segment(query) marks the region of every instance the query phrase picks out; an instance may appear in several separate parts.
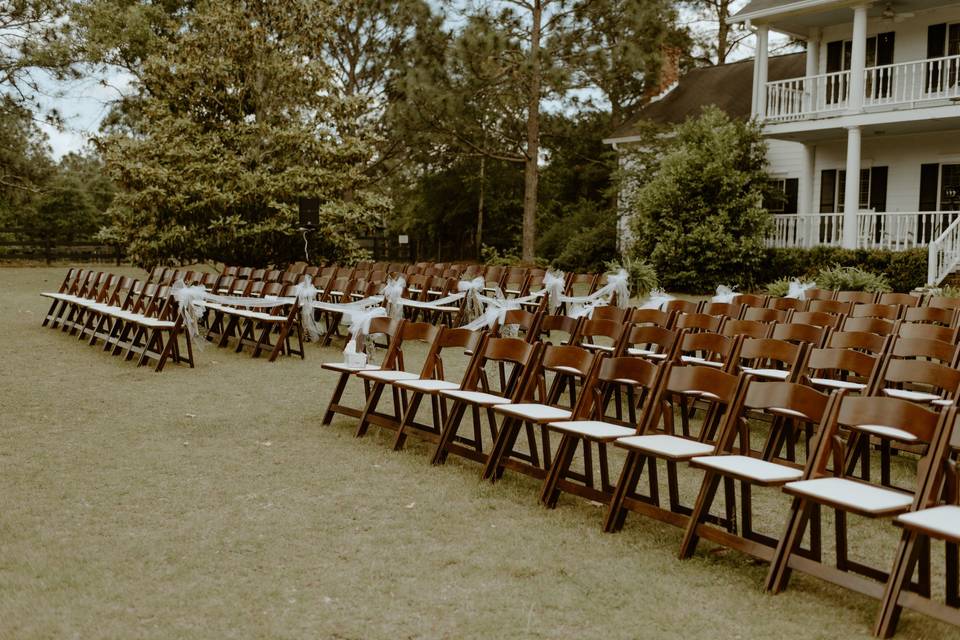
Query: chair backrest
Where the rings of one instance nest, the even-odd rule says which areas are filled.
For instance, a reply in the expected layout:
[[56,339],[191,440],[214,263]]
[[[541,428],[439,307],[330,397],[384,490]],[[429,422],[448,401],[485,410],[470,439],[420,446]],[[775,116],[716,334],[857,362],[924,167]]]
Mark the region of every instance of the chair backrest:
[[890,337],[869,332],[849,331],[842,331],[838,332],[832,332],[829,336],[827,342],[827,347],[849,349],[865,352],[874,355],[882,355],[887,351],[890,341]]
[[882,336],[890,336],[895,334],[897,329],[897,322],[880,318],[864,317],[857,318],[851,317],[846,317],[841,326],[841,330],[847,332],[860,332],[873,333]]
[[636,325],[649,325],[658,326],[666,328],[669,327],[672,321],[672,314],[659,309],[641,308],[633,308],[629,315],[628,321]]
[[873,303],[877,301],[878,294],[874,292],[858,291],[837,291],[836,295],[834,299],[841,302],[862,303]]
[[[733,405],[742,389],[744,377],[707,366],[682,366],[672,363],[666,363],[658,392],[653,400],[653,406],[658,407],[672,395],[691,396],[728,409]],[[705,421],[698,439],[705,440],[715,433],[718,426],[727,418],[717,413],[711,414],[708,410],[707,414],[710,424]],[[657,430],[662,411],[650,411],[642,428],[643,433]]]
[[664,309],[667,313],[682,314],[693,314],[698,312],[700,304],[698,303],[686,300],[677,299],[673,299],[666,302]]
[[737,303],[711,302],[705,302],[700,308],[699,313],[727,318],[735,319],[739,318],[743,310],[743,305]]
[[[662,371],[666,369],[643,359],[631,357],[603,357],[596,368],[589,389],[593,396],[592,402],[581,405],[575,419],[586,419],[590,418],[637,428],[641,421],[637,419],[637,409],[644,416],[649,410],[650,400],[657,388]],[[621,419],[605,414],[615,389],[627,386],[632,396],[628,404],[628,414]]]
[[775,324],[771,337],[776,339],[799,343],[805,343],[815,347],[823,346],[831,329],[819,326],[791,322],[784,324]]
[[609,347],[614,355],[619,355],[620,344],[625,330],[630,326],[615,320],[599,318],[593,318],[582,321],[573,339],[574,344],[593,343],[598,338],[606,339],[610,343],[604,342],[598,343],[605,347]]
[[498,320],[490,331],[495,335],[500,335],[504,327],[509,326],[517,326],[518,330],[524,333],[526,341],[533,342],[538,337],[537,330],[540,318],[542,314],[532,312],[522,309],[509,309],[503,315],[502,322]]
[[630,312],[629,308],[623,308],[611,305],[595,307],[592,315],[592,319],[597,320],[609,320],[621,323],[625,322],[627,317]]
[[598,275],[593,273],[569,274],[566,286],[566,295],[571,296],[586,295],[594,292],[597,287],[598,279]]
[[903,324],[931,324],[948,327],[957,325],[957,311],[954,309],[950,309],[934,307],[913,307],[904,309]]
[[[915,392],[918,386],[940,391],[939,395],[947,399],[953,399],[957,397],[957,392],[960,387],[960,371],[942,363],[924,360],[917,360],[890,358],[885,364],[881,372],[876,390],[878,396],[888,385],[910,385],[910,391]],[[921,402],[925,404],[930,400],[918,398]]]
[[905,293],[898,293],[889,292],[880,294],[877,300],[878,304],[898,305],[905,308],[918,307],[921,301],[921,297]]
[[829,300],[811,299],[807,307],[807,311],[816,311],[834,314],[848,314],[854,304],[850,301]]
[[743,320],[773,323],[783,323],[788,321],[791,314],[790,310],[751,306],[745,308],[741,317]]
[[793,382],[802,374],[808,348],[806,344],[800,344],[769,338],[744,338],[739,347],[738,358],[742,366],[747,366],[752,369],[782,371],[787,372],[783,380]]
[[769,337],[774,326],[770,323],[751,320],[725,319],[720,331],[723,335],[736,336],[742,336],[754,338],[764,338]]
[[930,296],[927,300],[927,306],[937,308],[953,310],[960,310],[960,298],[943,296]]
[[[881,360],[879,356],[848,349],[827,347],[829,348],[812,348],[808,351],[806,365],[806,379],[815,381],[816,379],[835,380],[850,384],[845,384],[842,388],[867,394],[871,393],[875,385],[881,366]],[[850,385],[862,385],[862,388]],[[855,379],[851,380],[851,373]]]
[[736,366],[736,356],[741,339],[739,336],[726,336],[712,332],[698,332],[694,333],[684,332],[682,336],[677,354],[682,362],[699,363],[715,363],[721,368],[730,370]]
[[790,319],[791,323],[807,324],[822,327],[833,329],[838,329],[844,317],[844,315],[819,311],[798,311],[793,313]]
[[896,320],[900,317],[902,309],[900,305],[892,304],[868,303],[855,303],[850,313],[850,317],[855,318],[879,318],[891,320]]
[[568,316],[556,315],[544,315],[541,320],[538,329],[541,340],[545,337],[549,340],[552,332],[560,332],[566,334],[564,340],[568,342],[573,339],[581,319],[576,319]]
[[709,332],[719,332],[721,326],[723,322],[723,318],[719,316],[714,316],[706,314],[694,313],[679,313],[675,319],[673,328],[678,329],[683,329],[689,332],[696,332],[700,331]]
[[831,290],[814,288],[809,288],[803,292],[807,301],[826,301],[835,300],[836,291]]
[[673,358],[682,332],[653,325],[634,325],[630,329],[624,342],[628,354],[632,356],[653,357],[659,360]]
[[767,307],[773,309],[792,311],[804,311],[807,304],[807,301],[791,298],[771,297],[767,302]]
[[902,323],[897,330],[897,338],[923,339],[941,341],[953,345],[957,343],[958,333],[958,328],[953,328],[930,324]]
[[732,298],[731,303],[738,304],[748,307],[759,307],[761,308],[766,306],[769,298],[767,295],[749,294],[737,294]]

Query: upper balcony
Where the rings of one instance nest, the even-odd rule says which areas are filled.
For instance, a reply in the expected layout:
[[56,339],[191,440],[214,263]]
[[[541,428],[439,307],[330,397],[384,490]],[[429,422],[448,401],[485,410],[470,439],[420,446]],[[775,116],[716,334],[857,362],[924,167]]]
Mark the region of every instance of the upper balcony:
[[[856,106],[864,112],[878,112],[955,104],[960,104],[960,54],[944,57],[868,67],[864,71],[864,99]],[[776,123],[833,117],[848,115],[850,108],[851,70],[775,81],[766,83],[763,95],[764,107],[762,111],[764,123]]]

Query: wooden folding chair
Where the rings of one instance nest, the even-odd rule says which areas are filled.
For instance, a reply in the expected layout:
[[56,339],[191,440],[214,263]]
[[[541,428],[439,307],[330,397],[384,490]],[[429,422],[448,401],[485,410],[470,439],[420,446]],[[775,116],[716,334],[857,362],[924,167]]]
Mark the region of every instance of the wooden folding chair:
[[682,330],[677,331],[658,326],[639,326],[633,325],[625,337],[624,343],[627,355],[651,360],[655,362],[662,362],[674,358],[681,339]]
[[[850,514],[872,519],[893,517],[909,511],[922,490],[921,482],[916,484],[913,494],[875,485],[862,480],[849,478],[846,473],[847,448],[853,439],[865,433],[876,437],[881,429],[908,433],[917,439],[933,445],[917,465],[920,470],[933,463],[929,451],[938,452],[938,441],[955,420],[955,409],[939,413],[928,410],[914,403],[892,398],[847,396],[840,399],[833,414],[823,425],[803,479],[785,484],[782,490],[793,498],[790,514],[772,560],[766,583],[767,591],[778,593],[787,587],[792,571],[798,570],[874,598],[880,598],[889,575],[883,570],[850,557],[847,521]],[[828,566],[821,553],[799,553],[801,540],[809,526],[822,526],[822,511],[825,507],[833,510],[836,545],[834,564]]]
[[633,308],[627,320],[634,325],[650,325],[668,328],[672,327],[673,314],[659,309],[639,308]]
[[921,297],[905,293],[896,293],[888,292],[879,294],[877,301],[879,304],[898,305],[905,309],[919,307],[921,302]]
[[[448,413],[432,458],[432,464],[444,464],[451,453],[482,463],[487,462],[483,447],[481,423],[481,409],[486,415],[492,439],[496,439],[497,429],[496,418],[492,408],[498,405],[521,401],[527,391],[528,380],[535,372],[541,346],[516,338],[489,337],[480,346],[477,358],[460,388],[440,391],[441,398],[449,402]],[[512,367],[510,374],[499,389],[492,388],[486,376],[486,367],[490,364],[507,364]],[[471,440],[460,435],[461,423],[468,407],[472,414],[475,437]]]
[[[604,525],[605,532],[620,531],[629,510],[683,528],[692,509],[681,504],[677,471],[677,465],[695,457],[712,454],[715,449],[714,443],[718,430],[731,407],[735,405],[748,377],[744,374],[736,375],[708,367],[698,366],[681,366],[666,362],[662,383],[654,400],[656,411],[651,411],[637,435],[617,439],[613,445],[626,450],[627,454],[619,480],[610,501]],[[673,410],[663,405],[673,396],[696,399],[711,404],[698,435],[679,436],[659,429],[660,417]],[[657,465],[660,460],[665,462],[668,485],[668,507],[662,507],[660,503]],[[646,466],[650,489],[646,495],[638,494],[637,488]],[[663,420],[665,428],[670,429],[671,420]]]
[[746,320],[725,318],[721,326],[720,333],[727,336],[739,336],[755,338],[765,338],[769,337],[773,329],[773,324],[768,322],[753,320]]
[[797,311],[791,316],[790,323],[802,324],[806,324],[834,330],[839,328],[845,316],[841,313],[833,313],[821,311]]
[[857,304],[865,304],[876,303],[879,294],[873,292],[859,291],[837,291],[834,300],[842,302],[847,302]]
[[[382,364],[369,363],[361,366],[340,362],[328,362],[321,365],[323,369],[335,372],[339,375],[338,381],[327,407],[321,424],[325,426],[331,424],[335,413],[354,418],[360,418],[363,412],[363,408],[356,408],[341,404],[341,399],[348,383],[351,378],[361,371],[384,369],[395,369],[397,364],[396,359],[397,336],[403,324],[404,320],[397,320],[385,317],[376,317],[370,320],[369,336],[381,335],[386,337],[388,341]],[[364,404],[369,395],[370,387],[369,381],[364,380]],[[363,339],[358,339],[357,349],[362,349]]]
[[776,297],[770,297],[765,305],[771,309],[797,312],[804,311],[807,305],[807,301],[792,298]]
[[[655,394],[662,368],[652,362],[632,357],[603,358],[596,368],[587,387],[592,395],[591,403],[584,400],[571,420],[546,423],[546,429],[558,432],[561,437],[553,461],[549,466],[540,497],[540,502],[549,508],[555,508],[561,492],[565,491],[602,503],[609,503],[614,488],[611,483],[607,451],[608,445],[619,438],[637,434],[638,425],[644,423],[652,406],[651,399]],[[608,406],[619,390],[627,399],[628,416],[625,420],[608,416]],[[571,469],[577,449],[582,446],[583,473],[578,473]],[[599,486],[594,483],[593,447],[597,448],[597,466],[599,470]]]
[[[547,423],[571,419],[577,409],[576,405],[570,408],[556,405],[556,397],[547,397],[546,384],[546,373],[551,370],[554,374],[573,378],[582,385],[586,383],[597,360],[597,354],[581,347],[568,345],[548,345],[540,351],[540,361],[534,364],[534,372],[528,380],[527,393],[517,402],[493,407],[493,413],[502,415],[502,421],[482,473],[482,478],[496,482],[507,468],[538,478],[544,478],[551,463],[551,452],[549,432],[545,427]],[[522,429],[526,431],[528,446],[526,452],[516,449],[516,441]],[[537,451],[537,432],[539,432],[543,455],[541,459]],[[582,394],[578,404],[592,401],[590,394]],[[540,402],[534,402],[534,390],[539,390]]]
[[825,345],[829,335],[830,329],[826,327],[791,322],[784,324],[776,324],[771,335],[772,338],[789,342],[807,344],[813,347],[821,347]]
[[[403,413],[407,406],[407,397],[402,387],[394,386],[397,382],[410,380],[431,379],[436,372],[437,339],[445,327],[438,327],[428,323],[407,321],[403,323],[395,339],[396,344],[395,355],[396,368],[360,371],[355,375],[372,385],[367,397],[367,401],[359,420],[359,424],[355,436],[359,438],[364,436],[371,424],[396,431],[399,427]],[[405,347],[416,342],[426,346],[427,354],[421,366],[416,371],[408,369],[404,351]],[[389,386],[392,392],[393,414],[377,413],[377,408],[383,392]]]
[[[960,431],[948,422],[945,436],[932,452],[914,504],[910,512],[897,516],[893,523],[903,529],[882,599],[874,632],[878,637],[889,638],[894,634],[904,607],[920,612],[955,626],[960,626],[960,503],[960,481],[956,463],[950,459],[960,453]],[[931,540],[944,541],[944,602],[935,601],[931,588],[928,567]],[[946,498],[941,503],[940,495]]]
[[[446,404],[440,396],[442,390],[462,389],[464,382],[470,379],[476,362],[479,358],[478,349],[487,335],[485,331],[472,331],[467,329],[442,327],[434,343],[433,363],[434,367],[429,378],[423,377],[413,380],[399,380],[393,384],[410,396],[398,427],[393,446],[394,450],[402,449],[408,435],[414,434],[423,439],[436,443],[440,436],[442,428],[448,414]],[[449,368],[444,366],[444,357],[451,352],[458,352],[468,358],[464,372],[459,382],[452,381],[445,376]],[[424,398],[429,398],[432,414],[432,426],[415,421],[418,410]],[[479,431],[475,436],[480,437]]]
[[[705,472],[679,552],[680,559],[693,557],[700,537],[769,562],[775,550],[777,539],[756,531],[753,526],[752,487],[778,487],[803,477],[802,465],[774,459],[782,443],[796,432],[809,431],[812,425],[819,425],[831,412],[831,403],[837,402],[838,392],[831,396],[793,382],[767,382],[751,380],[742,399],[732,411],[718,438],[715,454],[692,458],[690,465]],[[740,484],[740,508],[739,531],[716,527],[708,517],[722,480],[724,484],[727,516],[736,497],[733,482]],[[763,412],[780,425],[780,429],[771,429],[766,436],[767,445],[760,456],[753,451],[750,440],[760,423],[749,419],[749,413]],[[819,531],[813,531],[813,546],[819,546]]]

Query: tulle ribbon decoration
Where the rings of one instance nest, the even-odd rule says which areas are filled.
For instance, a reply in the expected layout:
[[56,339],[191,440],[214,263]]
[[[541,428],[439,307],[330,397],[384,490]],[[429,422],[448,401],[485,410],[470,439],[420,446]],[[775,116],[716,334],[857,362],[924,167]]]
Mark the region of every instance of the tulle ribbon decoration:
[[644,309],[654,309],[663,310],[666,304],[674,298],[666,293],[661,289],[653,289],[650,293],[645,301],[641,303],[639,308]]
[[208,295],[205,287],[198,285],[186,286],[182,278],[174,283],[171,288],[171,294],[178,303],[179,312],[183,318],[188,332],[196,347],[203,349],[204,341],[199,340],[199,321],[201,314],[201,303]]
[[384,317],[388,315],[386,308],[379,306],[353,309],[344,311],[344,315],[349,317],[349,326],[348,331],[352,340],[356,341],[359,336],[365,336],[369,334],[370,326],[372,319],[379,317]]
[[304,329],[313,341],[317,341],[320,337],[320,327],[316,320],[314,312],[314,304],[318,291],[312,284],[312,277],[307,275],[302,283],[297,284],[293,291],[299,305],[301,314],[301,323]]
[[547,271],[543,279],[543,289],[546,293],[548,297],[550,312],[555,313],[562,301],[561,299],[564,293],[566,284],[565,279],[565,274],[561,271]]
[[786,298],[797,299],[802,301],[806,299],[805,295],[805,291],[816,286],[816,284],[812,282],[802,282],[798,279],[794,279],[790,281]]
[[736,295],[739,295],[733,289],[724,285],[719,285],[716,291],[716,295],[712,297],[711,302],[720,303],[731,303]]
[[465,319],[472,321],[484,313],[483,305],[481,301],[480,296],[485,284],[485,280],[481,275],[471,280],[460,280],[457,285],[457,291],[466,293],[466,299],[464,302],[464,313]]
[[402,318],[403,312],[403,304],[401,300],[406,289],[407,284],[404,276],[399,276],[395,279],[389,277],[381,293],[386,303],[387,313],[391,318],[398,319]]
[[607,285],[610,289],[610,293],[616,295],[616,305],[620,308],[628,308],[630,298],[629,281],[629,275],[625,269],[621,269],[616,273],[607,275]]

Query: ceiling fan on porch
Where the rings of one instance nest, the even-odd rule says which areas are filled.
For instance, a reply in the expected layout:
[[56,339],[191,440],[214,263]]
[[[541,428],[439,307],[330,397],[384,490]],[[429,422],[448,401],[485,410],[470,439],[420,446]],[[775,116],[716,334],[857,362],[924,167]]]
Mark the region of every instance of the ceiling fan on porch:
[[888,2],[882,12],[880,17],[885,21],[899,23],[906,19],[912,18],[915,14],[912,12],[898,12],[895,10],[892,2]]

